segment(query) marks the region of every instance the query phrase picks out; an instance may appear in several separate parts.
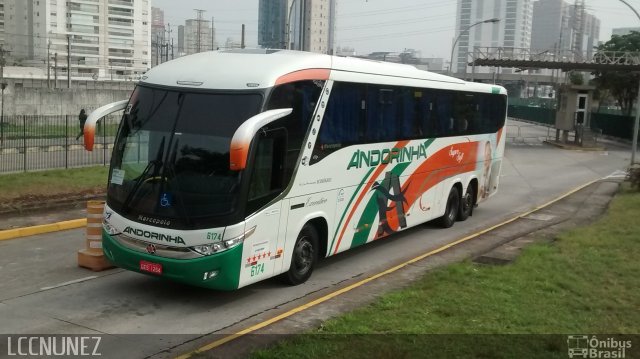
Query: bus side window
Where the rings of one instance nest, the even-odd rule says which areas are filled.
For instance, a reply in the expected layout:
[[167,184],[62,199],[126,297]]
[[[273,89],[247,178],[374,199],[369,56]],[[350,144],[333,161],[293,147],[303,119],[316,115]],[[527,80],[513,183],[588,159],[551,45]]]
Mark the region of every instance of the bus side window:
[[321,91],[325,81],[301,81],[280,85],[273,89],[270,96],[265,109],[267,110],[283,108],[293,108],[292,113],[283,119],[277,121],[269,127],[271,128],[280,127],[286,128],[288,133],[285,163],[284,182],[288,183],[293,174],[303,143],[307,131]]
[[335,151],[348,146],[362,142],[364,113],[367,111],[367,105],[365,101],[365,85],[360,84],[336,82],[333,87],[326,108],[319,133],[310,163],[313,164],[318,162]]
[[413,139],[422,137],[422,130],[418,118],[418,114],[417,114],[419,98],[416,98],[416,93],[422,94],[411,88],[402,88],[397,91],[396,98],[397,107],[396,108],[399,132],[399,139]]
[[435,128],[436,130],[435,136],[439,136],[444,137],[453,135],[453,125],[454,121],[453,106],[453,95],[448,92],[440,92],[435,94],[434,99],[434,120],[436,124]]
[[249,186],[247,208],[247,215],[253,213],[259,209],[281,193],[286,186],[284,166],[287,143],[287,131],[283,128],[278,129],[270,130],[261,129],[254,139],[254,157],[250,182]]
[[366,129],[364,143],[385,142],[397,140],[397,134],[398,124],[396,120],[396,109],[395,96],[396,90],[388,87],[382,87],[370,85],[367,88],[367,96]]

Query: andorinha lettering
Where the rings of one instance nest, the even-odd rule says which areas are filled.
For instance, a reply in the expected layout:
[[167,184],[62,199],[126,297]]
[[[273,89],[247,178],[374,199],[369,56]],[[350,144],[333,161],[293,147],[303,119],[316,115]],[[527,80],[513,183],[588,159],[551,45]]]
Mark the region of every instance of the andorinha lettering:
[[426,147],[423,143],[419,145],[401,148],[396,148],[379,150],[363,151],[358,150],[354,152],[347,168],[349,170],[354,167],[358,169],[362,167],[374,167],[381,164],[402,163],[410,162],[416,160],[427,158]]
[[165,241],[171,243],[181,244],[185,244],[184,240],[178,236],[172,236],[164,234],[143,230],[134,228],[128,226],[124,229],[124,233],[133,234],[137,236],[160,241]]

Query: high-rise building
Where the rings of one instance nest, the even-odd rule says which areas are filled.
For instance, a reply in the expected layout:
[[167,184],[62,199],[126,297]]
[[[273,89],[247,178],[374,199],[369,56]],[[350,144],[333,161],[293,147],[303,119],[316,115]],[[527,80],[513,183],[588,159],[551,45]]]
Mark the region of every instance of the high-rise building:
[[258,32],[258,45],[264,48],[286,48],[287,22],[287,13],[288,9],[286,0],[259,0],[259,7]]
[[534,3],[533,8],[532,34],[531,49],[535,51],[540,50],[570,50],[572,46],[573,31],[572,33],[570,6],[564,0],[539,0]]
[[268,48],[287,48],[287,41],[290,49],[294,49],[319,53],[333,53],[334,41],[334,33],[336,5],[334,0],[275,0],[271,1],[261,0],[259,15],[259,45]]
[[185,21],[184,32],[184,54],[189,55],[212,50],[215,40],[211,38],[212,33],[211,28],[211,23],[209,20],[199,19],[190,19]]
[[598,44],[600,32],[600,21],[594,16],[587,13],[585,7],[581,4],[570,4],[562,0],[539,0],[534,4],[531,49],[533,51],[568,52],[579,52],[581,56],[591,57],[593,53],[593,48]]
[[99,78],[100,77],[131,77],[145,72],[150,66],[150,0],[0,0],[4,14],[4,48],[10,51],[8,63],[25,64],[33,63],[44,64],[49,60],[57,59],[57,67],[53,70],[66,77],[68,59],[70,63],[71,76]]
[[157,65],[163,62],[163,58],[160,58],[164,56],[164,47],[167,42],[165,25],[164,20],[164,11],[159,8],[153,7],[151,9],[151,59],[152,67]]
[[[532,0],[458,0],[457,8],[456,35],[458,42],[454,52],[453,62],[450,66],[457,74],[466,72],[467,64],[475,47],[496,47],[529,48],[531,40],[532,12]],[[501,21],[494,23],[481,23],[483,21],[496,18]],[[487,69],[478,69],[479,72],[487,72]],[[505,72],[509,72],[508,68]]]
[[164,18],[164,11],[161,9],[156,7],[152,7],[151,10],[152,15],[151,20],[151,26],[164,26],[165,23]]

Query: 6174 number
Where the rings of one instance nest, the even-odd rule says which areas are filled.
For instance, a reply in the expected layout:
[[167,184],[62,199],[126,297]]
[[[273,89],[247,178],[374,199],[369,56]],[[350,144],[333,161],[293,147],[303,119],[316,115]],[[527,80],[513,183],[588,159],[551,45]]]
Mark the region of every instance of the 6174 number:
[[264,263],[260,263],[262,264],[258,264],[251,266],[251,277],[257,276],[258,275],[262,273],[264,273]]

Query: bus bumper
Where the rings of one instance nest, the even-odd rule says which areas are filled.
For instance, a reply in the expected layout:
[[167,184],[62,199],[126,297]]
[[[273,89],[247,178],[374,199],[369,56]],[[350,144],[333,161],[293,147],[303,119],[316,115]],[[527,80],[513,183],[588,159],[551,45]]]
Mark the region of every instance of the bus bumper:
[[[196,286],[220,290],[234,290],[238,288],[240,272],[242,251],[242,244],[223,252],[209,256],[195,259],[177,259],[160,257],[132,250],[123,246],[113,239],[110,235],[103,231],[103,250],[108,260],[118,267],[136,272]],[[161,265],[161,274],[155,274],[147,272],[141,270],[141,261],[148,262]],[[215,276],[211,277],[212,272],[216,272]]]

